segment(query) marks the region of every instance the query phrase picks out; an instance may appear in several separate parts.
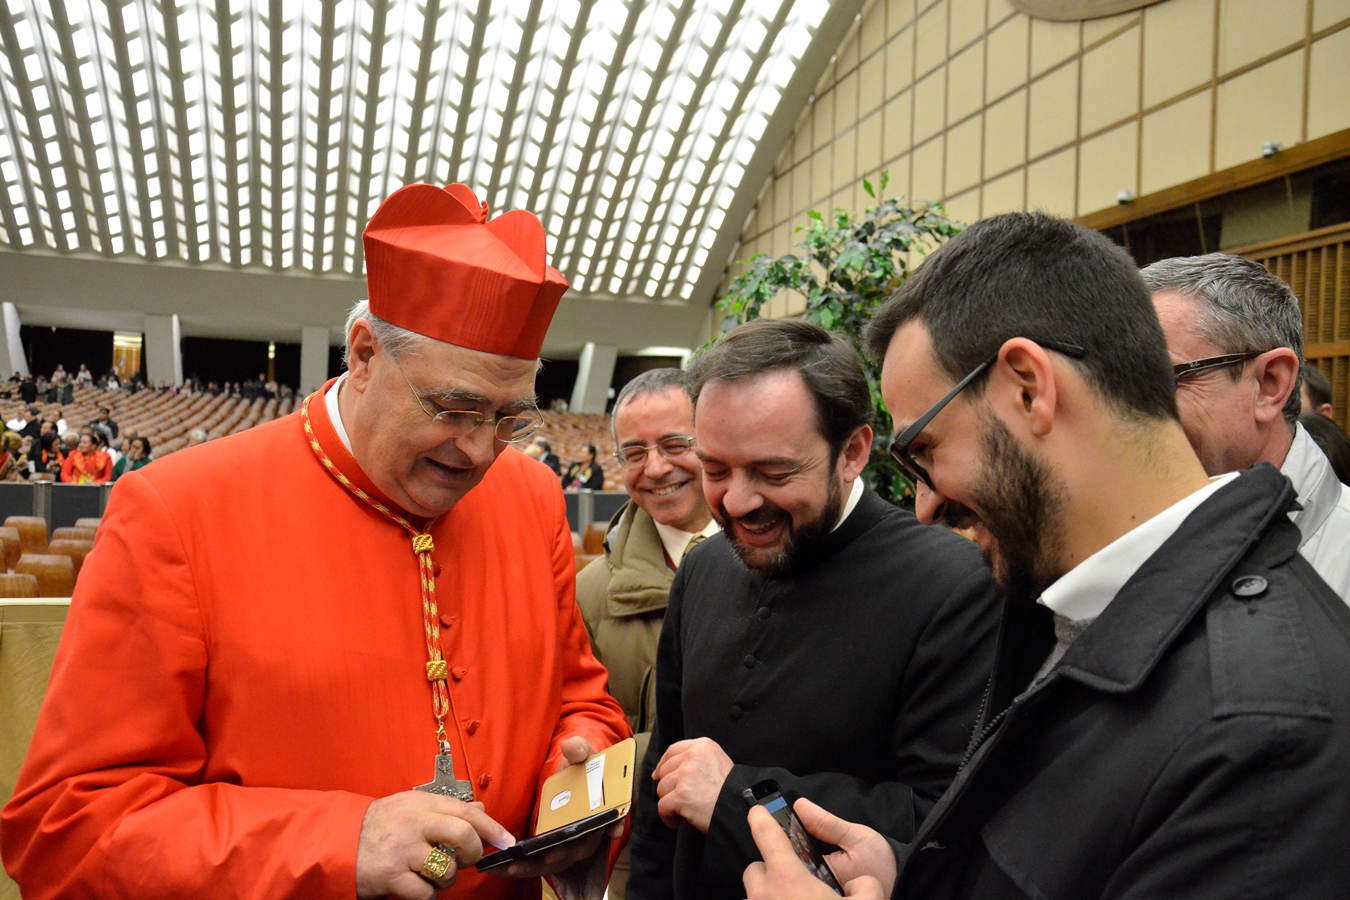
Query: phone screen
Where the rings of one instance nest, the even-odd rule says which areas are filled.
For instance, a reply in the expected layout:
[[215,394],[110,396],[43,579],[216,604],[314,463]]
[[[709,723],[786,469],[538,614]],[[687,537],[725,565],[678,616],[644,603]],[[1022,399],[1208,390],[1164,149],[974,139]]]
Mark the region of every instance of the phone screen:
[[798,857],[813,875],[840,895],[844,893],[838,881],[822,856],[816,851],[806,830],[774,783],[771,790],[761,781],[744,792],[746,800],[752,805],[761,805],[770,813],[787,835]]

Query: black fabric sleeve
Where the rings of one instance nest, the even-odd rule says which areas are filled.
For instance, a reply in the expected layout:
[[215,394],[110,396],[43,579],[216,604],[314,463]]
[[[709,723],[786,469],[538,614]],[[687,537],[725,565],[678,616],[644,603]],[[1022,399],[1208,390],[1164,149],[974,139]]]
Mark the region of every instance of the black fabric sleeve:
[[634,823],[629,842],[631,872],[624,900],[674,900],[674,868],[677,832],[663,824],[657,809],[658,798],[651,774],[670,745],[684,739],[684,726],[681,684],[682,675],[681,624],[682,599],[685,581],[683,569],[677,573],[673,582],[658,644],[656,667],[656,718],[643,764],[635,802]]

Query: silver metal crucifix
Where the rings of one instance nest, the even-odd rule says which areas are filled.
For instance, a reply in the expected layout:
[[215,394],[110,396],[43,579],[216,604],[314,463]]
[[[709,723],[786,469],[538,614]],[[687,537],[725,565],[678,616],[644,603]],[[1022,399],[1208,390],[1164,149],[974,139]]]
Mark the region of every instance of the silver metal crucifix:
[[456,780],[454,773],[453,760],[449,743],[442,741],[440,745],[440,752],[436,755],[434,778],[432,782],[414,787],[414,790],[453,797],[467,803],[473,801],[474,794],[471,782],[464,780]]

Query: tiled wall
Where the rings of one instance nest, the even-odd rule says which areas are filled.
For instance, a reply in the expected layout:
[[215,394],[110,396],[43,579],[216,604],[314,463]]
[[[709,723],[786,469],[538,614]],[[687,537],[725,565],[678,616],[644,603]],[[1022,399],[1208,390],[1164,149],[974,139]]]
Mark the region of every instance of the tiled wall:
[[[889,194],[944,202],[950,216],[967,222],[1002,211],[1035,207],[1071,217],[1113,206],[1122,188],[1141,196],[1260,157],[1263,142],[1278,141],[1286,147],[1350,127],[1350,0],[1167,0],[1135,12],[1076,24],[1032,20],[1004,0],[871,0],[830,65],[775,168],[744,231],[735,259],[790,252],[807,210],[841,207],[859,211],[870,205],[859,180],[889,170]],[[786,295],[769,312],[778,315],[797,312]]]

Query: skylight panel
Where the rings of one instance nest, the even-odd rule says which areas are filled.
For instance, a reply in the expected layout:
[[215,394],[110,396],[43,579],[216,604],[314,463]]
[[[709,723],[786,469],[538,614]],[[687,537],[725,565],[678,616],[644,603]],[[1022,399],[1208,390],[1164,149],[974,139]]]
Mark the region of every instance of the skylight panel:
[[[544,217],[549,244],[566,255],[554,260],[579,286],[589,282],[651,299],[688,295],[770,117],[829,0],[748,0],[734,19],[710,0],[595,0],[582,20],[580,0],[559,0],[531,14],[532,0],[494,2],[481,29],[478,3],[444,2],[427,23],[425,0],[391,0],[380,17],[369,0],[284,0],[275,18],[270,0],[184,0],[164,5],[67,0],[59,26],[45,0],[8,0],[17,40],[0,64],[11,115],[0,124],[0,193],[19,248],[48,246],[90,252],[223,260],[230,265],[360,273],[360,228],[381,199],[406,180],[465,180],[497,210],[528,205]],[[770,30],[785,5],[787,26]],[[573,59],[573,27],[584,27]],[[46,56],[73,47],[73,60]]]

